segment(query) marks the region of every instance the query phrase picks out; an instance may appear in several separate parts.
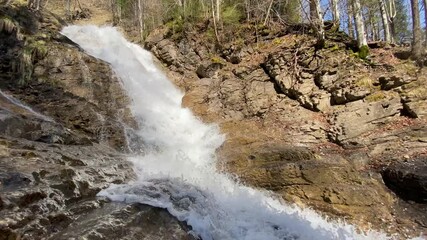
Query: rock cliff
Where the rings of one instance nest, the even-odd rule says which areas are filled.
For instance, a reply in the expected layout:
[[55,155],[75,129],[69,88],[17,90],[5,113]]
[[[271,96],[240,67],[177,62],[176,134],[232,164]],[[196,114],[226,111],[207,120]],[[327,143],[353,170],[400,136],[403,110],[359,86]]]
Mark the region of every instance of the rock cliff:
[[91,239],[120,238],[135,239],[194,239],[189,233],[189,227],[174,218],[165,210],[139,204],[113,203],[105,199],[95,197],[98,192],[112,184],[126,183],[135,177],[131,165],[126,160],[124,153],[131,151],[141,151],[128,144],[127,139],[133,138],[132,131],[137,127],[127,106],[129,100],[121,88],[121,84],[107,64],[86,54],[70,41],[58,33],[65,23],[58,16],[46,11],[32,12],[17,4],[0,8],[0,185],[0,239],[73,239],[80,238]]

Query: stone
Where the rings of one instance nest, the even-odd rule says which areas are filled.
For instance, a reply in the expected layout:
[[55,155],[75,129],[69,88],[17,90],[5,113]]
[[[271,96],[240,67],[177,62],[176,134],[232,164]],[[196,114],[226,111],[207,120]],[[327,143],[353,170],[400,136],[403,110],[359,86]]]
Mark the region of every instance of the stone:
[[223,66],[223,64],[221,63],[211,63],[207,62],[209,63],[204,63],[198,66],[196,72],[199,78],[211,78],[217,75],[218,70],[220,70]]
[[164,209],[156,208],[147,205],[139,204],[130,204],[106,202],[101,205],[95,206],[95,210],[90,208],[86,215],[78,221],[70,223],[67,227],[52,235],[51,239],[72,239],[76,238],[95,239],[122,239],[124,238],[132,240],[143,239],[151,239],[155,240],[166,239],[195,240],[198,238],[189,234],[190,228],[177,220]]
[[381,89],[384,90],[390,90],[394,88],[399,87],[405,84],[407,84],[411,82],[416,80],[416,79],[410,76],[405,75],[403,76],[383,76],[379,78],[379,82],[381,85]]
[[410,200],[421,203],[427,203],[427,158],[416,158],[405,162],[401,162],[395,163],[390,165],[382,171],[382,174],[385,184],[397,194],[401,197],[406,200]]

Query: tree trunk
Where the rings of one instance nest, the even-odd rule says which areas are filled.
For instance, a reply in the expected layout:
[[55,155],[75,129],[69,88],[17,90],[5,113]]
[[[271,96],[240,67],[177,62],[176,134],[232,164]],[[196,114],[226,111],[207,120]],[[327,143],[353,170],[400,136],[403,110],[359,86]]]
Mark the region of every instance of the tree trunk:
[[389,0],[389,4],[388,11],[389,11],[387,15],[388,17],[389,25],[391,33],[390,39],[391,37],[391,42],[393,43],[395,42],[395,38],[394,40],[396,34],[395,23],[395,18],[397,14],[396,10],[395,1],[396,0]]
[[270,13],[274,0],[271,0],[271,1],[268,8],[265,19],[264,20],[263,25],[266,25],[267,21],[269,17]]
[[338,6],[338,0],[331,0],[332,9],[333,15],[333,19],[334,23],[339,27],[336,29],[339,29],[340,21],[340,16]]
[[315,31],[318,42],[318,45],[323,46],[325,41],[325,36],[323,24],[323,18],[321,13],[320,2],[319,0],[310,0],[310,18],[313,29]]
[[422,55],[422,46],[420,18],[419,7],[418,0],[411,0],[412,18],[413,24],[413,31],[412,52],[412,56],[414,60],[420,60]]
[[66,16],[68,20],[71,20],[71,0],[66,0]]
[[[217,21],[216,20],[215,9],[214,0],[211,0],[212,14],[213,21],[215,34],[217,42],[219,43],[220,41],[218,33]],[[219,0],[217,0],[218,3]]]
[[[424,12],[425,22],[427,25],[427,0],[423,0],[424,8]],[[425,34],[426,34],[425,38],[425,42],[424,43],[425,47],[427,47],[427,28],[426,26]]]
[[220,4],[221,0],[216,0],[216,20],[218,24],[220,21]]
[[385,0],[379,0],[380,8],[380,10],[382,21],[384,32],[384,40],[389,43],[391,42],[390,28],[389,25],[387,14],[385,6]]
[[371,17],[371,25],[372,37],[373,41],[375,41],[380,40],[380,36],[378,35],[377,34],[376,23]]
[[138,0],[138,18],[139,24],[140,36],[142,42],[144,35],[143,15],[143,9],[142,5],[141,0]]
[[356,35],[358,46],[359,48],[363,46],[367,46],[367,41],[365,32],[365,28],[363,22],[362,14],[361,12],[360,1],[358,0],[353,0],[353,10],[356,28]]
[[347,0],[347,19],[348,31],[348,35],[352,38],[354,38],[354,31],[353,18],[352,5],[351,0]]
[[245,7],[247,20],[249,23],[250,19],[250,13],[249,0],[245,0]]

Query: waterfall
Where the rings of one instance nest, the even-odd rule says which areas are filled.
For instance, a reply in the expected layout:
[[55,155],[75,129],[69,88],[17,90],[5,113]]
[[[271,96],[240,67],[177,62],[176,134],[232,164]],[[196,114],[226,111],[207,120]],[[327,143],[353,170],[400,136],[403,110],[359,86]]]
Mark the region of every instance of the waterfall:
[[218,126],[205,124],[195,117],[189,109],[181,107],[182,94],[154,64],[150,53],[135,44],[129,43],[114,27],[78,26],[64,27],[62,33],[76,43],[89,54],[110,63],[112,68],[120,78],[127,93],[132,100],[131,109],[140,127],[137,133],[146,143],[144,155],[128,157],[134,166],[138,179],[127,184],[113,185],[99,193],[99,196],[105,196],[115,201],[138,202],[164,208],[180,220],[187,222],[192,228],[194,233],[205,240],[250,239],[258,240],[283,239],[388,239],[385,235],[377,232],[359,233],[353,225],[326,220],[313,210],[300,208],[280,201],[273,193],[244,186],[216,169],[215,151],[224,142],[225,136],[221,134]]

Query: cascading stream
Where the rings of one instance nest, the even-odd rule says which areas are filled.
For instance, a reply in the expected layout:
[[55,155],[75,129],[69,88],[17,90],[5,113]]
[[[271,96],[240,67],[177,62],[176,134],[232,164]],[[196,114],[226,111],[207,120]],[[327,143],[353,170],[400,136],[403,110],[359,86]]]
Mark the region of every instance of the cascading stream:
[[145,154],[129,158],[134,164],[138,179],[128,184],[114,185],[98,194],[116,201],[138,202],[168,209],[171,214],[192,226],[194,232],[204,240],[213,239],[221,240],[232,239],[255,239],[260,240],[279,239],[387,239],[385,235],[375,232],[359,234],[354,227],[343,223],[329,222],[311,210],[285,204],[268,192],[254,189],[237,183],[227,175],[216,170],[215,150],[223,143],[225,137],[221,134],[217,126],[204,124],[193,115],[190,110],[181,107],[182,94],[154,64],[150,53],[138,46],[127,41],[114,27],[70,26],[63,29],[62,34],[81,46],[88,54],[110,63],[114,71],[121,78],[124,88],[132,100],[131,109],[140,126],[138,134],[148,146]]

